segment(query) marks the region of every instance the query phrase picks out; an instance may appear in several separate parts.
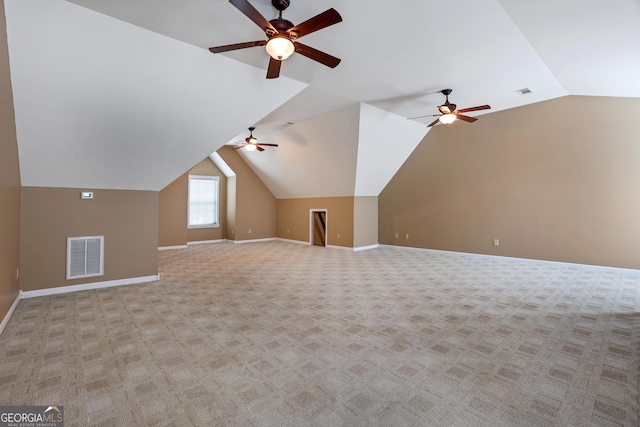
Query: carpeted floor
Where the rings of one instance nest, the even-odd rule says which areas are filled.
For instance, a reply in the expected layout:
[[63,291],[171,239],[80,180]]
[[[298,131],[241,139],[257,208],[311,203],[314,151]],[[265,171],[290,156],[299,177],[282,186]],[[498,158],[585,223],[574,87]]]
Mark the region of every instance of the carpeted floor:
[[161,280],[157,282],[22,300],[0,339],[0,405],[63,405],[68,426],[639,426],[640,312],[640,272],[591,269],[577,266],[386,247],[357,253],[274,241],[261,243],[200,245],[159,253]]

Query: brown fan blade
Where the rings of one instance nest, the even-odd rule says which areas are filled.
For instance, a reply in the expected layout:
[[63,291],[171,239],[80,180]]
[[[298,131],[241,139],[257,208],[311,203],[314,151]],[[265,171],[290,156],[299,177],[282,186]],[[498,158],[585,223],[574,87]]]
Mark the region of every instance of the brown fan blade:
[[253,47],[266,45],[267,42],[264,40],[259,40],[261,41],[256,41],[240,43],[228,45],[213,47],[208,49],[213,53],[220,53],[235,50]]
[[439,118],[437,119],[427,126],[430,127],[431,127],[435,125],[439,122]]
[[267,146],[278,147],[278,144],[263,143],[259,143],[256,145],[261,146]]
[[492,108],[488,105],[481,105],[483,106],[479,106],[468,108],[458,110],[459,113],[463,113],[481,110],[489,109]]
[[263,16],[246,0],[230,0],[228,1],[255,23],[264,31],[270,30],[277,34],[278,32],[268,20]]
[[326,11],[315,16],[302,23],[291,28],[287,31],[295,38],[299,38],[309,34],[340,22],[342,21],[342,17],[335,9],[331,8]]
[[277,78],[279,77],[282,61],[274,59],[275,58],[270,57],[270,60],[267,72],[267,79],[272,79]]
[[265,151],[262,147],[258,146],[256,147],[258,151]]
[[461,120],[468,122],[474,122],[479,119],[476,118],[467,116],[459,114],[457,114],[456,117]]
[[331,68],[335,68],[342,60],[326,53],[318,50],[311,47],[298,42],[294,42],[295,48],[295,52],[321,63]]

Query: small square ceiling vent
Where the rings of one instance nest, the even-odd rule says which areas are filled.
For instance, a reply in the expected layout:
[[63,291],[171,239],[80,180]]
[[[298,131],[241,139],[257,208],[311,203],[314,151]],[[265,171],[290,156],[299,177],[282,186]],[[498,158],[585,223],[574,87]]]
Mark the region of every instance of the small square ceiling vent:
[[517,93],[521,95],[527,95],[533,93],[533,90],[530,88],[526,87],[521,89],[516,90]]

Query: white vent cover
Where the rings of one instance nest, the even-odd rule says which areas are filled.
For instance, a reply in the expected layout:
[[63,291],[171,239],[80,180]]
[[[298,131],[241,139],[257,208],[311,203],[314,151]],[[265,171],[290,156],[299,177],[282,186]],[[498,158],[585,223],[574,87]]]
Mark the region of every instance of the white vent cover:
[[533,93],[533,90],[530,88],[526,87],[521,89],[516,90],[517,93],[521,95],[527,95]]
[[66,280],[72,279],[96,276],[100,276],[104,274],[103,256],[104,248],[104,236],[92,236],[88,237],[73,237],[67,238],[67,267]]

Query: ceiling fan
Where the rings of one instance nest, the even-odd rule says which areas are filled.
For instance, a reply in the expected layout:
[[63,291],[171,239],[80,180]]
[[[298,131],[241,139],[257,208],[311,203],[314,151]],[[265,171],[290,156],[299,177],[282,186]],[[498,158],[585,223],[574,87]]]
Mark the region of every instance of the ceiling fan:
[[278,144],[262,143],[258,142],[258,140],[254,137],[252,133],[255,129],[255,127],[249,127],[250,133],[249,137],[245,138],[245,142],[241,142],[238,146],[238,143],[233,143],[229,145],[236,145],[235,149],[239,149],[244,147],[248,151],[264,151],[264,147],[263,149],[262,146],[278,147]]
[[261,40],[214,47],[208,49],[213,53],[218,53],[259,46],[265,46],[270,58],[267,74],[268,79],[279,77],[282,62],[295,52],[321,63],[329,67],[334,68],[340,63],[340,59],[301,43],[297,39],[309,34],[340,22],[342,18],[338,12],[332,8],[311,18],[296,26],[288,20],[282,18],[282,13],[290,4],[290,0],[271,0],[272,5],[279,11],[279,17],[270,21],[263,16],[246,0],[228,0],[232,4],[261,28],[267,36],[267,40]]
[[477,120],[477,118],[471,117],[461,114],[474,111],[489,109],[492,108],[488,105],[485,105],[461,109],[457,109],[456,104],[449,103],[448,95],[452,93],[452,89],[444,89],[440,91],[447,98],[443,105],[437,106],[441,114],[437,115],[430,115],[414,117],[409,119],[415,119],[433,116],[439,117],[427,126],[431,127],[439,123],[448,124],[452,123],[458,119],[468,122],[473,122]]

